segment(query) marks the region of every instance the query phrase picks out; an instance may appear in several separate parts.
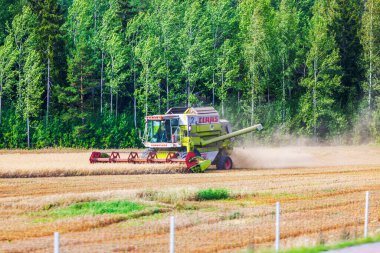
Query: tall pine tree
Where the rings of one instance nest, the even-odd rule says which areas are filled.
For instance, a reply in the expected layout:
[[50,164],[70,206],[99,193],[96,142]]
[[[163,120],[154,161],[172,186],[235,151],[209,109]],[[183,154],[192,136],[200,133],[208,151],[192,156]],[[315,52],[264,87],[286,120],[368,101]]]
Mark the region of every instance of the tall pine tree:
[[363,50],[360,40],[360,32],[361,18],[363,10],[362,0],[335,0],[330,3],[332,9],[330,13],[332,18],[328,28],[335,32],[331,35],[335,36],[336,44],[340,58],[339,63],[342,69],[342,79],[341,77],[343,92],[336,99],[340,100],[341,108],[347,113],[352,115],[361,99],[362,93],[361,85],[364,75],[363,69],[360,61]]
[[56,0],[29,0],[31,8],[38,18],[39,24],[37,31],[39,37],[38,50],[42,56],[44,65],[45,65],[44,78],[46,85],[46,123],[48,123],[50,113],[50,109],[52,93],[52,89],[55,86],[62,85],[65,81],[66,64],[65,57],[65,45],[61,27],[64,21],[63,18],[63,12],[58,5]]
[[83,126],[85,123],[85,119],[90,113],[95,111],[93,91],[96,84],[96,75],[97,65],[96,61],[97,57],[93,54],[94,36],[93,6],[85,0],[75,0],[69,10],[67,21],[64,27],[69,35],[68,40],[69,49],[67,62],[68,68],[67,78],[69,85],[62,88],[59,97],[60,101],[64,107],[64,119],[71,120],[80,119]]

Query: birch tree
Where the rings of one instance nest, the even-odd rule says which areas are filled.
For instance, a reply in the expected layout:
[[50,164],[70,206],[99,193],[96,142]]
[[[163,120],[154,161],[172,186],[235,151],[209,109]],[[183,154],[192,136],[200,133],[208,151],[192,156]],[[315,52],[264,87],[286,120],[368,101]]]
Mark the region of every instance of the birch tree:
[[160,37],[160,47],[162,63],[165,69],[164,76],[163,76],[165,88],[166,97],[163,99],[166,106],[166,110],[168,110],[173,102],[175,103],[176,92],[175,91],[175,86],[176,80],[175,75],[177,67],[175,63],[178,53],[179,49],[178,40],[179,34],[178,27],[181,23],[182,13],[182,8],[185,3],[178,3],[173,0],[166,0],[162,1],[156,1],[157,7],[153,12],[153,16],[158,24],[158,29],[154,32]]
[[[104,43],[104,49],[101,53],[105,53],[108,58],[106,69],[105,73],[107,78],[109,90],[110,90],[110,112],[112,115],[114,111],[117,118],[118,110],[118,101],[120,88],[121,84],[125,83],[126,75],[125,70],[125,66],[127,62],[127,53],[123,44],[122,29],[122,23],[120,18],[117,13],[118,7],[116,0],[113,0],[109,2],[110,5],[108,9],[104,14],[100,35]],[[102,75],[101,80],[105,79]],[[102,61],[102,70],[103,68],[103,59]]]
[[[100,75],[99,85],[100,93],[99,104],[100,102],[100,113],[103,114],[104,104],[104,93],[105,83],[106,53],[107,46],[106,44],[108,37],[103,35],[105,35],[103,31],[104,23],[108,23],[108,28],[110,28],[108,22],[104,20],[104,16],[106,11],[110,9],[110,4],[116,1],[100,0],[96,0],[92,2],[93,21],[94,39],[94,43],[93,47],[96,52],[96,60]],[[114,4],[112,8],[115,8]],[[112,11],[116,11],[115,9]]]
[[13,39],[8,36],[5,41],[4,45],[0,47],[0,126],[2,123],[2,116],[4,100],[4,96],[6,93],[10,93],[12,86],[13,88],[13,84],[15,81],[15,73],[12,68],[15,63],[16,59],[17,61],[16,55],[12,48],[12,40]]
[[211,84],[212,96],[212,105],[215,106],[215,90],[220,84],[216,79],[216,70],[221,68],[217,66],[218,62],[218,58],[220,54],[225,55],[221,47],[226,39],[232,39],[235,37],[234,32],[237,26],[237,21],[236,14],[234,10],[234,3],[230,0],[216,0],[214,1],[208,1],[207,6],[207,12],[211,29],[210,34],[212,37],[212,53],[210,57],[210,63],[212,70],[212,80]]
[[[159,104],[160,102],[158,98],[159,96],[159,86],[160,80],[156,77],[163,73],[164,69],[159,66],[161,66],[160,61],[158,56],[159,48],[159,38],[154,36],[149,36],[140,41],[136,48],[136,54],[137,58],[142,66],[142,69],[140,77],[140,82],[142,85],[139,90],[140,96],[140,102],[144,101],[143,104],[143,112],[147,115],[151,112],[157,112],[160,105]],[[150,100],[156,101],[151,104]]]
[[22,84],[23,76],[23,67],[25,60],[25,52],[28,46],[27,44],[30,36],[34,33],[34,29],[37,23],[37,19],[36,18],[29,7],[25,6],[21,14],[17,15],[12,22],[12,25],[9,32],[9,36],[12,40],[12,45],[14,53],[16,58],[16,63],[15,61],[16,66],[15,70],[17,77],[17,88],[11,88],[13,91],[17,89],[17,96],[19,100],[22,96],[22,93],[20,93],[21,89],[20,88]]
[[278,27],[277,31],[279,44],[278,46],[279,50],[279,57],[281,68],[281,120],[284,125],[286,120],[287,100],[287,93],[289,93],[288,99],[290,99],[291,82],[291,78],[297,66],[297,59],[298,53],[296,52],[300,49],[299,28],[299,14],[294,5],[294,0],[282,0],[280,4],[279,10],[277,13],[277,19]]
[[13,21],[6,42],[5,52],[10,54],[8,56],[11,64],[6,70],[7,79],[14,78],[14,81],[6,82],[10,95],[15,94],[16,108],[16,113],[21,116],[22,119],[26,121],[26,125],[27,147],[30,148],[30,122],[32,117],[38,116],[43,102],[41,96],[44,91],[44,87],[41,85],[42,71],[43,67],[40,56],[37,50],[38,38],[36,29],[37,25],[37,18],[28,6],[24,6],[22,13],[16,16]]
[[137,97],[138,91],[137,86],[139,70],[137,57],[135,48],[139,42],[140,38],[141,27],[139,19],[143,18],[139,15],[130,21],[125,32],[127,42],[125,45],[127,48],[127,55],[130,63],[130,67],[128,73],[131,78],[133,88],[131,93],[133,101],[133,116],[134,126],[136,129],[138,125],[137,122]]
[[250,125],[254,124],[255,120],[256,100],[257,95],[264,86],[266,77],[268,73],[268,69],[270,56],[269,42],[271,38],[268,35],[268,31],[266,25],[266,18],[270,18],[272,10],[267,0],[261,0],[254,3],[250,1],[243,1],[239,7],[241,16],[240,27],[242,34],[242,36],[245,59],[247,65],[250,88],[249,97],[250,95]]
[[21,99],[18,104],[18,109],[22,114],[25,121],[26,119],[27,139],[27,146],[29,149],[31,145],[30,140],[30,130],[31,118],[38,116],[40,111],[43,100],[41,98],[44,91],[42,84],[42,80],[43,66],[41,63],[40,57],[36,50],[33,49],[27,52],[25,63],[23,67],[23,73],[24,73],[21,87],[19,87],[20,91],[23,95]]
[[197,100],[193,94],[197,87],[197,83],[207,76],[210,71],[209,65],[207,65],[207,60],[210,56],[210,49],[212,46],[212,40],[210,34],[210,30],[207,24],[207,18],[203,15],[203,7],[200,1],[194,1],[189,3],[189,6],[185,9],[184,20],[184,25],[179,40],[181,53],[180,53],[182,68],[181,74],[185,81],[186,85],[183,91],[186,95],[186,104],[188,107]]
[[306,89],[306,93],[301,97],[300,112],[301,121],[305,124],[305,131],[312,134],[316,139],[319,136],[324,136],[330,132],[339,131],[345,123],[344,117],[340,114],[338,103],[335,99],[338,93],[342,92],[341,83],[341,68],[339,64],[340,61],[338,49],[334,38],[329,32],[330,12],[331,10],[326,0],[315,2],[313,13],[313,17],[311,20],[311,27],[309,33],[309,37],[310,49],[307,55],[307,63],[308,73],[301,83]]
[[225,102],[227,99],[229,90],[233,88],[237,81],[239,74],[239,66],[238,62],[239,58],[236,57],[238,49],[235,42],[229,39],[226,39],[220,49],[221,52],[217,59],[217,64],[218,68],[216,70],[216,74],[217,72],[216,78],[220,80],[217,82],[221,84],[216,89],[218,97],[221,102],[221,114],[223,118],[225,115]]
[[379,83],[380,81],[380,0],[368,0],[365,4],[365,10],[362,21],[361,40],[364,50],[364,62],[366,66],[366,70],[367,80],[365,83],[365,88],[367,91],[367,106],[370,116],[376,105],[376,96],[380,91]]

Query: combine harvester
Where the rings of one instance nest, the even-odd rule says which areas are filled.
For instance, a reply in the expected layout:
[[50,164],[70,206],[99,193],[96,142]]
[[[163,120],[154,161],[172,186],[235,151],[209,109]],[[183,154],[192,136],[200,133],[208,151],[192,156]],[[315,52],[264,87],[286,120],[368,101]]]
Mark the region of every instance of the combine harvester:
[[[219,119],[219,113],[212,107],[194,107],[189,108],[170,108],[165,115],[146,116],[146,121],[144,134],[141,138],[144,145],[147,149],[145,152],[114,152],[108,153],[92,152],[90,159],[90,163],[184,163],[191,172],[204,172],[211,164],[216,166],[217,169],[230,169],[234,166],[230,157],[233,147],[232,143],[234,137],[249,133],[255,130],[261,130],[263,125],[259,124],[238,131],[232,132],[230,123],[227,120]],[[125,158],[120,156],[125,154]]]

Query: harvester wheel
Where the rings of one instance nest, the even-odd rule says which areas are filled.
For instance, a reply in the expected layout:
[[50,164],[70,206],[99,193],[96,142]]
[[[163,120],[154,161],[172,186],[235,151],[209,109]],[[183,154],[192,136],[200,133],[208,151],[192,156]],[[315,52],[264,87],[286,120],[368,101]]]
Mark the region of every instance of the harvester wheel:
[[223,156],[217,161],[216,166],[218,170],[228,170],[232,169],[233,165],[232,159],[228,156]]

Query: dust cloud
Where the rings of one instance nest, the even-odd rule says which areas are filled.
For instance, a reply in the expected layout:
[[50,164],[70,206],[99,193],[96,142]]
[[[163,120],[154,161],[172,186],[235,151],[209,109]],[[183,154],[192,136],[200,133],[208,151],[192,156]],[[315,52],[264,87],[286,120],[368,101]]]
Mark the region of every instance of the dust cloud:
[[333,166],[360,165],[380,165],[380,148],[375,146],[364,145],[362,146],[297,146],[275,147],[243,147],[235,148],[232,154],[235,168],[255,168],[259,169],[288,168],[322,167]]

